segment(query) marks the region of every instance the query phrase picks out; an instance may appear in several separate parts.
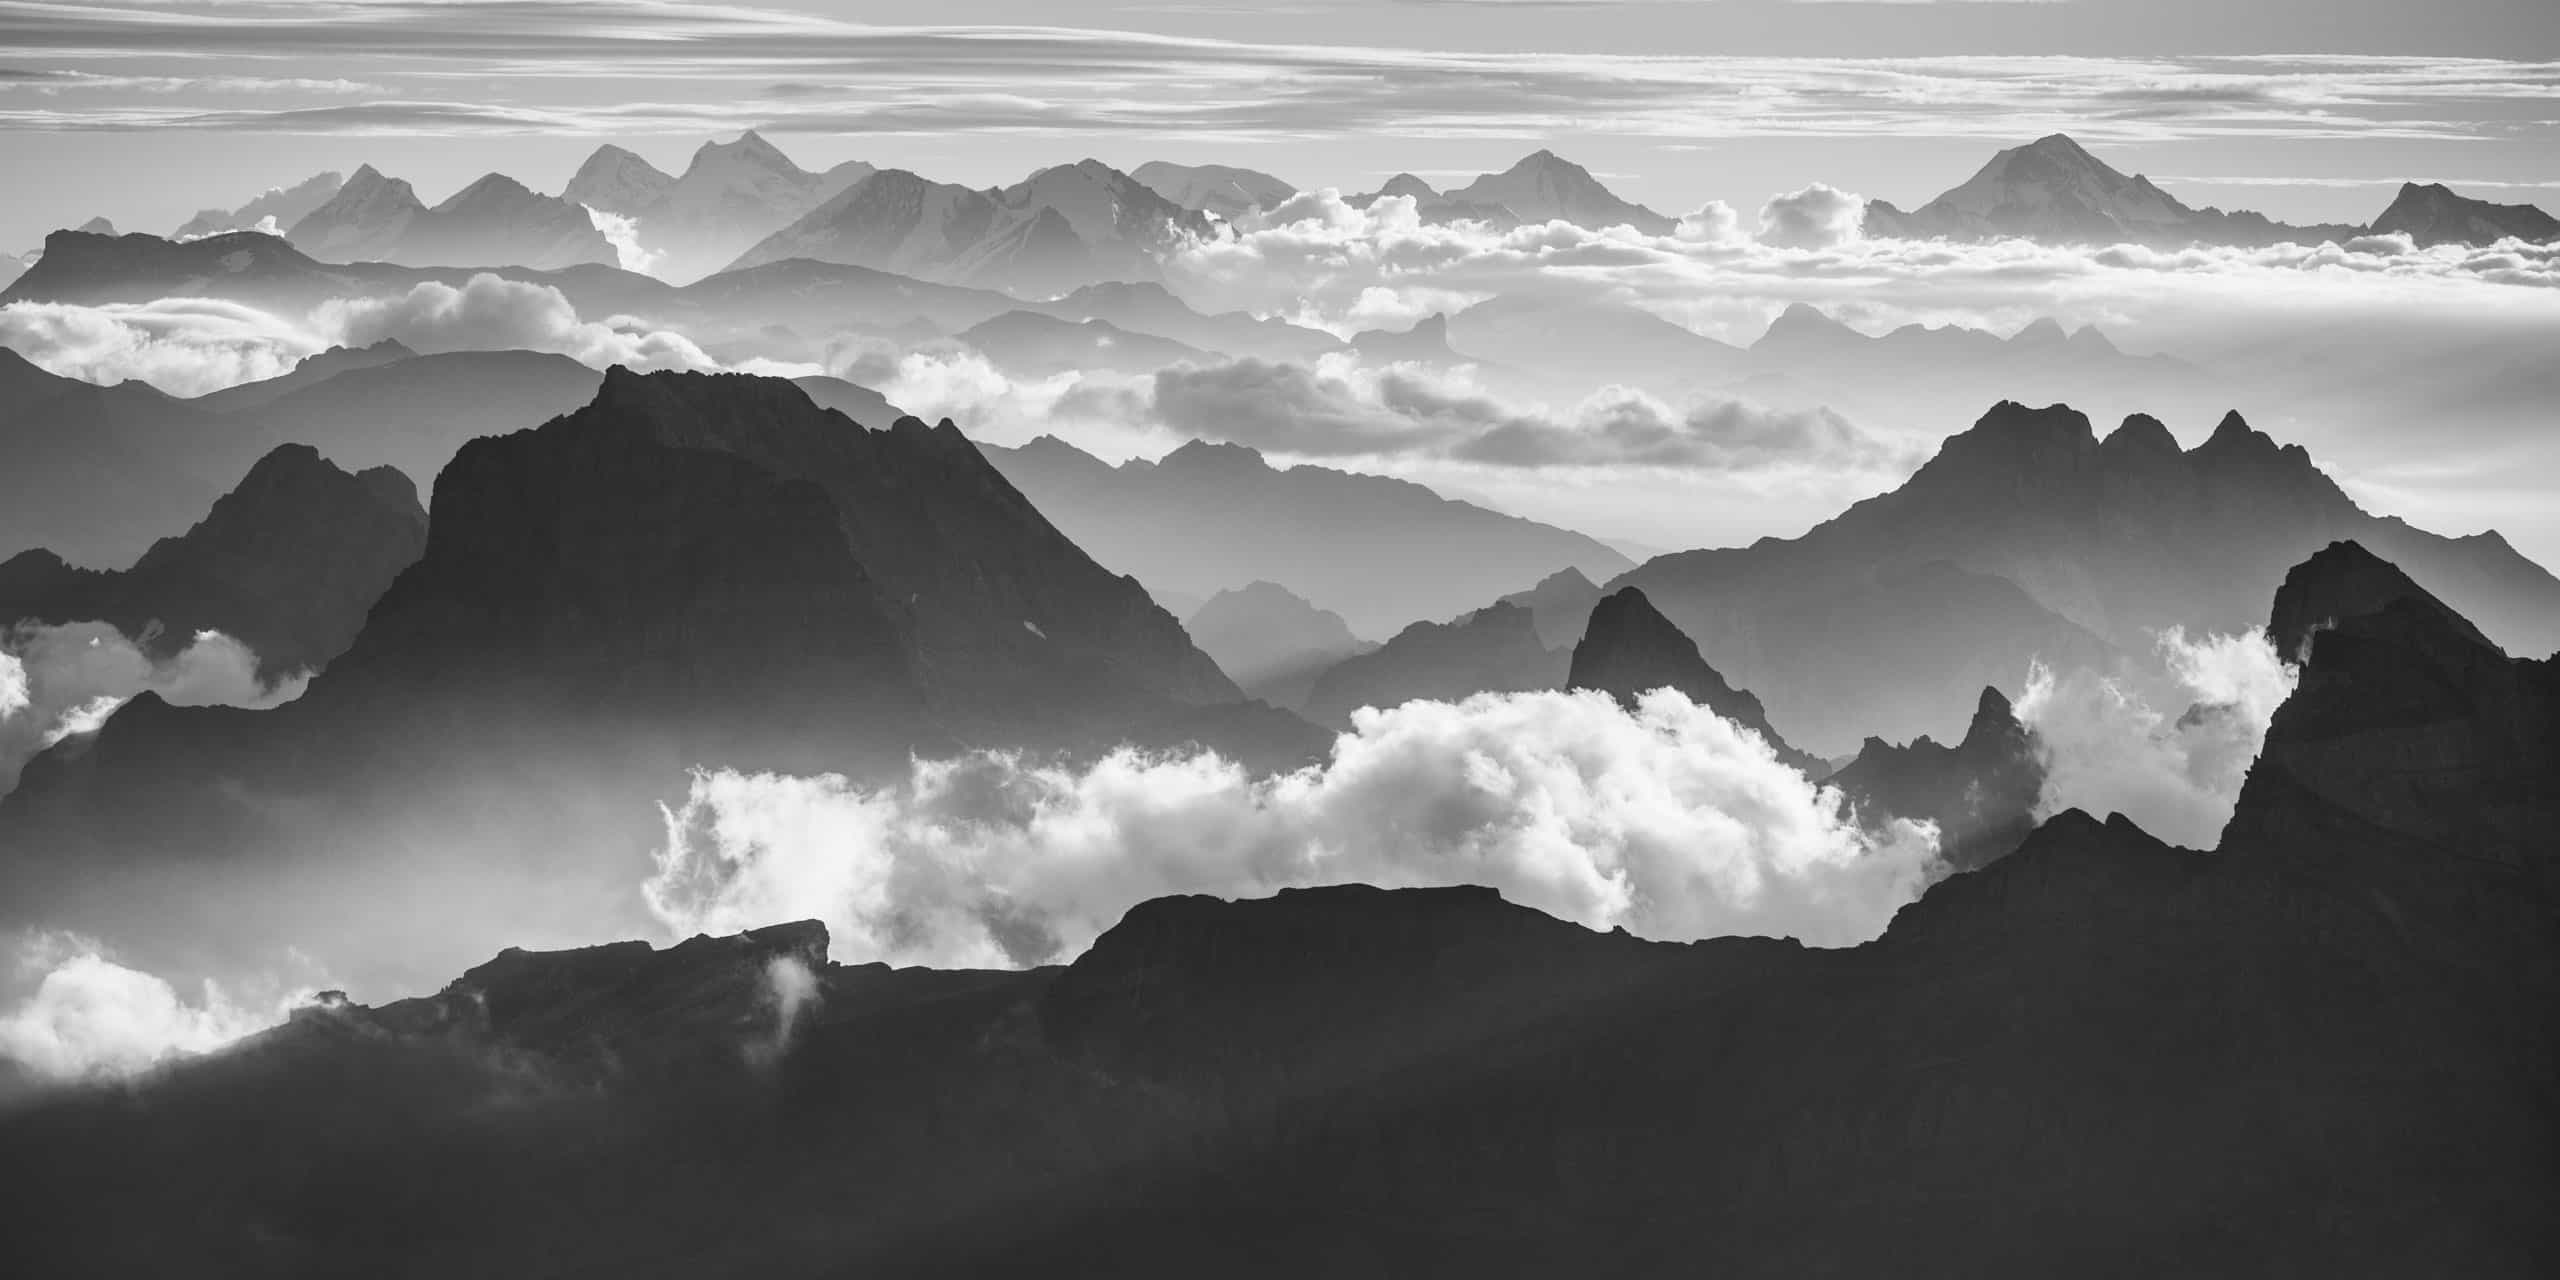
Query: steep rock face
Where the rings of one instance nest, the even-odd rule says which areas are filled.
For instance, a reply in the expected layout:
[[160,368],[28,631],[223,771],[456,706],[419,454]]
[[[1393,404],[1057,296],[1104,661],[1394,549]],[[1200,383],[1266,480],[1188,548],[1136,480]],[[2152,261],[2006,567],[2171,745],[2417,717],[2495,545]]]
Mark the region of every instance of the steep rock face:
[[1770,725],[1758,697],[1733,687],[1707,663],[1695,643],[1651,605],[1639,589],[1627,586],[1605,597],[1592,609],[1585,634],[1572,651],[1567,680],[1569,688],[1601,690],[1631,708],[1644,693],[1666,687],[1682,692],[1692,702],[1759,735],[1782,762],[1817,780],[1829,770],[1824,761],[1791,747]]
[[2485,245],[2508,237],[2539,243],[2560,239],[2560,221],[2531,203],[2499,204],[2464,197],[2439,184],[2404,183],[2390,206],[2376,219],[2371,228],[2375,234],[2406,233],[2422,246],[2450,243]]
[[31,551],[0,564],[0,621],[106,621],[163,656],[184,648],[198,630],[219,630],[247,644],[257,656],[264,679],[322,667],[349,647],[370,607],[399,572],[417,559],[426,541],[426,517],[407,478],[385,468],[349,475],[306,446],[282,446],[267,455],[187,533],[159,540],[128,570],[95,572],[71,568],[49,552]]
[[2306,658],[2297,690],[2277,712],[2243,792],[2224,843],[2289,858],[2322,860],[2340,848],[2381,852],[2430,866],[2455,857],[2511,871],[2550,896],[2560,889],[2560,789],[2549,784],[2560,775],[2560,670],[2549,660],[2509,659],[2453,611],[2392,566],[2350,542],[2330,547],[2289,575],[2271,618],[2271,631],[2292,638]]
[[1853,761],[1825,780],[1842,791],[1869,823],[1896,817],[1936,823],[1941,855],[1958,871],[1978,868],[2013,852],[2035,826],[2033,814],[2046,775],[2031,732],[2017,720],[2009,700],[1996,689],[1985,688],[1963,738],[1950,747],[1923,736],[1901,747],[1870,737]]
[[1478,692],[1505,692],[1560,688],[1569,672],[1570,653],[1543,645],[1531,610],[1519,605],[1499,602],[1448,623],[1417,622],[1375,650],[1345,658],[1318,677],[1305,702],[1305,714],[1320,725],[1347,727],[1352,712],[1362,706],[1391,708],[1416,699],[1456,702]]

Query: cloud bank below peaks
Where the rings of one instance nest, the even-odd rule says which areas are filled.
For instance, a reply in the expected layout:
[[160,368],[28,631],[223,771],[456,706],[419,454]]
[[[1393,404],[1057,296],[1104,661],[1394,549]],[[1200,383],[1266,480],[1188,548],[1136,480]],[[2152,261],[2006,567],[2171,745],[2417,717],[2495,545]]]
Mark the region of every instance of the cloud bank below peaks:
[[1862,832],[1831,793],[1778,762],[1759,738],[1664,689],[1630,712],[1602,693],[1533,692],[1361,710],[1324,765],[1259,780],[1215,754],[1152,755],[1124,749],[1085,769],[1041,765],[1001,752],[916,764],[904,783],[870,790],[839,777],[699,772],[683,805],[666,813],[666,840],[643,896],[674,933],[723,932],[804,917],[827,922],[838,961],[1013,968],[1069,960],[1136,903],[1165,894],[1263,895],[1288,887],[1355,881],[1391,887],[1480,884],[1563,919],[1665,939],[1772,933],[1830,946],[1869,940],[1940,871],[1933,829],[1896,822],[1881,837]]
[[161,977],[117,963],[98,941],[68,933],[34,933],[22,939],[16,958],[17,981],[34,980],[34,988],[0,1015],[0,1055],[42,1081],[64,1083],[132,1076],[174,1058],[208,1052],[285,1021],[291,1007],[308,1002],[314,992],[301,988],[270,1002],[244,1002],[208,979],[192,1001]]

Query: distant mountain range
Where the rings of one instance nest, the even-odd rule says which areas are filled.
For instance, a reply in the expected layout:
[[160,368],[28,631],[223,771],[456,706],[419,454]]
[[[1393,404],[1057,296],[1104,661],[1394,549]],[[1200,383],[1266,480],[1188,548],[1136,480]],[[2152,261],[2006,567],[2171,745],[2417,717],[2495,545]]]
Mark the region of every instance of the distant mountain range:
[[1282,179],[1257,171],[1221,165],[1181,165],[1158,161],[1146,163],[1131,171],[1131,177],[1177,205],[1234,220],[1256,210],[1274,206],[1297,194],[1297,188]]
[[2196,243],[2250,246],[2288,241],[2307,244],[2345,240],[2368,233],[2408,232],[2424,244],[2451,242],[2484,244],[2509,235],[2540,242],[2560,237],[2560,223],[2531,205],[2497,205],[2458,196],[2441,186],[2404,185],[2394,203],[2370,226],[2335,224],[2296,226],[2276,222],[2254,212],[2189,207],[2140,175],[2128,176],[2099,160],[2069,136],[2057,133],[1999,153],[1969,180],[1908,213],[1881,199],[1866,205],[1864,228],[1869,235],[1905,238],[1979,239],[2012,236],[2059,244],[2135,243],[2174,248]]
[[503,174],[489,173],[433,207],[425,206],[407,182],[386,177],[368,165],[358,169],[331,197],[291,224],[285,235],[297,248],[320,259],[338,262],[381,262],[409,266],[515,266],[548,271],[583,263],[615,264],[618,254],[579,204],[538,194]]
[[344,185],[344,177],[336,171],[325,171],[288,188],[273,188],[232,210],[204,209],[173,231],[172,238],[182,240],[241,230],[262,230],[280,234],[333,199]]
[[865,266],[926,278],[1002,290],[1026,298],[1048,298],[1097,282],[1154,279],[1161,259],[1189,236],[1207,235],[1210,225],[1200,213],[1169,201],[1139,181],[1096,160],[1043,169],[1011,187],[981,191],[935,182],[898,170],[875,172],[751,248],[728,267],[733,270],[798,258]]
[[2516,653],[2548,653],[2560,644],[2560,581],[2490,533],[2450,539],[2364,512],[2296,446],[2279,446],[2232,413],[2205,444],[2183,451],[2158,421],[2137,415],[2101,442],[2085,417],[2060,404],[2040,410],[2006,402],[1951,439],[1900,489],[1859,503],[1798,538],[1660,556],[1609,585],[1635,585],[1698,643],[1711,664],[1761,695],[1787,737],[1828,756],[1846,751],[1870,733],[1898,740],[1945,730],[1986,686],[2015,691],[2032,661],[2109,670],[2117,654],[2150,654],[2158,628],[2235,632],[2248,624],[2287,566],[2336,538],[2355,538],[2426,575],[2448,599]]
[[670,280],[689,281],[719,270],[748,247],[873,173],[873,165],[853,160],[816,174],[803,169],[752,129],[729,143],[704,142],[680,176],[670,176],[629,150],[611,144],[597,148],[560,193],[562,200],[631,219],[641,248],[657,256],[652,269]]
[[1872,943],[1833,951],[1757,937],[1674,944],[1579,928],[1475,888],[1317,887],[1242,902],[1181,895],[1138,904],[1071,963],[1012,973],[829,963],[826,927],[806,920],[664,946],[486,947],[417,986],[434,994],[365,1006],[333,992],[224,1054],[0,1112],[0,1161],[31,1169],[13,1254],[35,1272],[149,1273],[180,1257],[334,1272],[509,1273],[530,1257],[578,1273],[1179,1275],[1250,1245],[1252,1276],[1462,1273],[2049,1276],[2086,1270],[2093,1240],[2128,1274],[2411,1274],[2533,1277],[2560,1247],[2548,1118],[2560,1104],[2553,857],[2560,698],[2549,663],[2511,660],[2468,636],[2450,609],[2358,547],[2339,546],[2281,575],[2288,598],[2253,622],[2324,621],[2218,849],[2174,849],[2122,818],[2060,813],[2009,856],[1932,884]]
[[1414,482],[1308,466],[1275,468],[1249,447],[1194,441],[1155,461],[1104,462],[1052,436],[1015,448],[982,446],[989,460],[1038,507],[1100,562],[1134,575],[1151,589],[1202,600],[1260,580],[1276,583],[1324,610],[1338,614],[1361,636],[1391,635],[1417,618],[1448,617],[1569,565],[1603,578],[1629,567],[1627,558],[1590,537],[1447,499]]

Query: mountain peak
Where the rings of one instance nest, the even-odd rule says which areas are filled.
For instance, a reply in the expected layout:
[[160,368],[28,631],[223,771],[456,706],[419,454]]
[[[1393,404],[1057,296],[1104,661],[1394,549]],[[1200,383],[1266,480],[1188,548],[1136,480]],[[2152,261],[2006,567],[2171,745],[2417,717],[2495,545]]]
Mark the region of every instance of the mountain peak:
[[2290,661],[2301,661],[2315,632],[2342,619],[2378,613],[2398,602],[2408,601],[2439,616],[2466,638],[2492,650],[2499,649],[2471,623],[2399,569],[2353,540],[2338,540],[2290,569],[2274,597],[2267,632],[2279,655]]
[[749,129],[730,142],[706,141],[695,152],[688,169],[688,175],[708,164],[732,163],[796,175],[804,174],[797,164],[755,130]]
[[2117,429],[2102,442],[2102,448],[2113,454],[2174,457],[2182,452],[2174,436],[2162,422],[2147,414],[2137,413],[2128,416]]
[[1267,462],[1258,450],[1240,444],[1194,439],[1163,456],[1158,462],[1159,467],[1204,471],[1215,470],[1233,472],[1270,470]]
[[1583,637],[1572,652],[1567,688],[1601,690],[1631,708],[1643,694],[1666,686],[1677,690],[1696,704],[1759,735],[1781,761],[1817,777],[1823,762],[1788,746],[1769,723],[1758,697],[1734,687],[1706,661],[1694,640],[1667,617],[1635,586],[1626,586],[1606,596],[1592,607]]

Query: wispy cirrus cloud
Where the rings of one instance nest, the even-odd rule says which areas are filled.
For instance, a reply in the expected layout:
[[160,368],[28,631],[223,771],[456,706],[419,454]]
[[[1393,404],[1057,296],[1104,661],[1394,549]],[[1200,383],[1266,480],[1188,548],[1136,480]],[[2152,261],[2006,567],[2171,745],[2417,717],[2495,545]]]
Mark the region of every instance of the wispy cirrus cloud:
[[[0,127],[69,131],[199,128],[249,131],[471,133],[539,130],[694,134],[746,127],[817,132],[1127,134],[1273,140],[1385,131],[1404,137],[1519,137],[1569,130],[1658,138],[1914,136],[2008,138],[2041,132],[2063,118],[2087,138],[2125,141],[2209,137],[2457,139],[2560,127],[2560,61],[2414,56],[2075,57],[1957,56],[1898,59],[1493,51],[1272,43],[1047,26],[882,26],[800,11],[672,2],[284,3],[266,0],[202,7],[26,4],[0,2],[0,42],[45,73],[124,74],[182,81],[211,63],[232,74],[247,61],[306,71],[361,58],[368,77],[398,86],[382,100],[334,107],[196,108],[180,103],[126,102],[105,110],[0,111]],[[608,102],[597,83],[647,82],[661,102]],[[442,91],[468,79],[470,96]]]

